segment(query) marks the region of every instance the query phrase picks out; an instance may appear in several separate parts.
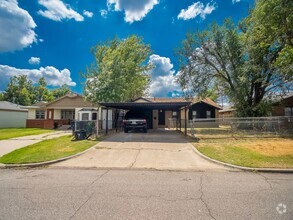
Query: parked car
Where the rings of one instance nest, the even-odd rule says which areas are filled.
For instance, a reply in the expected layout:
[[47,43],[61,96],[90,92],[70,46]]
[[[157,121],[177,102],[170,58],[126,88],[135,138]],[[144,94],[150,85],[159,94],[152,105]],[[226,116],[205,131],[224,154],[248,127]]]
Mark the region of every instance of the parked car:
[[125,134],[126,132],[127,134],[129,130],[140,130],[144,132],[145,133],[147,133],[147,122],[146,117],[138,112],[132,111],[128,111],[130,112],[126,113],[125,118],[123,121],[123,126]]

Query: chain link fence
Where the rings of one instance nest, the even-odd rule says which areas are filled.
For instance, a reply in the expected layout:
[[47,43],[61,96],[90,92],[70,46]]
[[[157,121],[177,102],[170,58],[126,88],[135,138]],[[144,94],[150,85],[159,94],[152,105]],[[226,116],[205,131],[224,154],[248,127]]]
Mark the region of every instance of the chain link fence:
[[72,121],[71,126],[72,130],[72,134],[73,134],[76,140],[80,140],[87,139],[90,137],[94,135],[97,139],[98,135],[98,125],[97,121],[79,121],[75,120],[77,121]]
[[235,138],[256,137],[293,137],[293,117],[247,117],[243,118],[219,118],[199,119],[189,120],[185,126],[185,120],[169,119],[168,124],[168,129],[174,129],[179,130],[184,133],[186,128],[187,134],[193,137],[200,138],[227,138],[231,137]]

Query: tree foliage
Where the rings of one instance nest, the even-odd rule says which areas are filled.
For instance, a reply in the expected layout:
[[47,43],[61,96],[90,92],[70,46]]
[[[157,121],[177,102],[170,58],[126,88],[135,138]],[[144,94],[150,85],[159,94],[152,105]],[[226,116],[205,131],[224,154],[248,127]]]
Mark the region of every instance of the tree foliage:
[[34,103],[42,101],[49,102],[53,101],[53,100],[65,95],[70,91],[69,85],[64,85],[51,91],[47,87],[47,83],[44,77],[40,78],[37,84],[35,84],[30,80],[28,79],[26,75],[15,76],[11,77],[7,87],[4,92],[0,96],[0,101],[9,101],[21,105],[25,105],[25,106],[34,104]]
[[249,54],[255,53],[259,54],[259,57],[268,60],[272,68],[276,68],[280,73],[289,77],[293,77],[293,12],[293,1],[289,0],[258,0],[254,9],[244,21],[240,25],[240,26],[245,34],[245,43],[252,48]]
[[56,99],[65,95],[69,93],[70,93],[70,87],[67,85],[65,84],[63,85],[59,88],[52,90],[52,94],[54,98],[55,99]]
[[50,102],[54,100],[54,96],[53,95],[47,87],[47,84],[44,77],[41,77],[38,82],[38,84],[35,88],[35,93],[34,91],[35,97],[35,99],[34,100],[38,101],[36,102],[45,101]]
[[[183,41],[182,48],[178,50],[179,59],[181,64],[180,73],[177,79],[187,96],[199,95],[200,96],[206,94],[208,90],[216,85],[220,85],[224,93],[236,107],[237,113],[241,116],[261,116],[267,114],[269,102],[268,97],[273,94],[281,94],[290,88],[292,81],[292,59],[287,53],[293,48],[289,45],[292,43],[292,29],[286,33],[286,27],[293,24],[289,22],[291,18],[288,9],[281,9],[277,3],[285,2],[285,0],[271,0],[267,1],[262,0],[257,1],[255,9],[251,11],[250,15],[239,25],[240,29],[227,19],[222,26],[214,24],[207,30],[200,32],[188,34],[186,39]],[[273,20],[270,25],[266,17],[269,13],[280,13],[277,15],[270,15]],[[279,22],[278,19],[285,20],[289,23]]]
[[149,83],[149,77],[146,73],[151,67],[146,61],[150,54],[150,46],[143,43],[142,38],[133,35],[123,40],[116,38],[101,45],[97,45],[92,51],[95,57],[95,62],[90,69],[89,67],[85,75],[86,79],[85,87],[84,91],[87,99],[96,102],[108,102],[113,101],[120,102],[130,100],[143,95],[148,87]]
[[26,75],[22,75],[18,76],[15,76],[11,77],[7,87],[5,91],[4,92],[4,101],[8,101],[22,105],[30,105],[33,103],[34,97],[34,89],[32,81],[28,79]]

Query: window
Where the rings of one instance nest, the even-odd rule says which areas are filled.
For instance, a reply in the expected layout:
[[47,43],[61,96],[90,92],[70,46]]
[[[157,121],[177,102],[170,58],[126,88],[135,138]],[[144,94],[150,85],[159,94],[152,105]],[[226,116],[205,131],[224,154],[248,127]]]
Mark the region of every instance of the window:
[[206,111],[206,118],[211,118],[211,111]]
[[85,121],[89,120],[89,113],[82,113],[82,120]]
[[192,119],[198,118],[197,117],[197,111],[193,110],[192,113]]
[[285,107],[284,110],[284,115],[287,116],[293,116],[293,107]]
[[172,114],[172,118],[177,118],[178,114],[178,112],[177,111],[173,111]]
[[61,119],[68,119],[73,120],[75,117],[75,111],[73,110],[61,110]]
[[92,120],[97,120],[97,113],[92,113]]
[[45,119],[45,110],[36,110],[36,114],[35,118],[38,119]]

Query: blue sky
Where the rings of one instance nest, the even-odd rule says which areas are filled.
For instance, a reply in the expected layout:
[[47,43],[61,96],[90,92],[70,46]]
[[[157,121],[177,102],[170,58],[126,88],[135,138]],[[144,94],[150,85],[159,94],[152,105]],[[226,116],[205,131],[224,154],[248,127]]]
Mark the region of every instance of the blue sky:
[[156,67],[149,73],[152,80],[150,91],[152,96],[160,97],[175,96],[180,94],[180,86],[174,81],[178,70],[178,62],[174,51],[185,37],[186,33],[204,29],[213,22],[221,23],[226,17],[230,17],[236,22],[247,15],[249,9],[253,7],[254,0],[203,0],[199,1],[179,0],[67,0],[0,0],[0,91],[4,91],[10,76],[25,74],[35,83],[43,75],[51,88],[57,87],[66,84],[70,85],[72,90],[79,93],[83,93],[82,82],[85,80],[80,77],[80,72],[85,72],[86,68],[94,61],[93,56],[90,52],[91,47],[114,37],[125,38],[130,35],[135,34],[143,37],[144,42],[151,45],[152,53],[148,61]]

